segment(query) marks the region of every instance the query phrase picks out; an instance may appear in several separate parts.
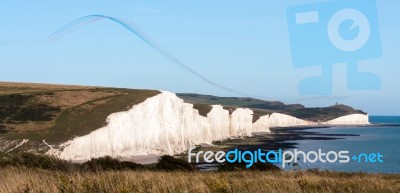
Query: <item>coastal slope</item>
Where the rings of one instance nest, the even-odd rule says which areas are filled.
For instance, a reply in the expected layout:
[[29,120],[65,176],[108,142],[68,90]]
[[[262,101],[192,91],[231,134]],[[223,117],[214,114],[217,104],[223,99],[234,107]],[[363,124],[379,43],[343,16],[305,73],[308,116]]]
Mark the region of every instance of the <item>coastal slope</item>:
[[193,108],[193,104],[187,103],[172,93],[164,91],[157,95],[148,99],[126,111],[111,114],[107,120],[107,125],[87,135],[75,138],[61,145],[61,152],[53,149],[48,152],[52,154],[64,159],[77,160],[84,160],[108,155],[114,157],[124,157],[154,154],[159,155],[167,154],[172,155],[183,152],[191,146],[226,139],[232,137],[238,137],[251,136],[252,132],[259,131],[269,132],[269,128],[268,124],[252,128],[252,111],[249,109],[238,108],[231,114],[220,105],[213,105],[209,113],[205,116],[200,115],[198,110]]
[[[58,149],[53,148],[47,153],[69,160],[85,160],[105,156],[129,158],[130,157],[148,155],[173,155],[178,154],[188,149],[192,146],[205,143],[210,144],[215,141],[231,138],[251,136],[253,132],[269,132],[270,127],[304,126],[311,125],[318,125],[318,123],[299,119],[288,115],[277,113],[268,114],[261,116],[253,123],[253,110],[246,108],[237,108],[232,111],[225,109],[220,105],[212,105],[210,110],[205,114],[201,115],[198,109],[194,108],[194,104],[186,103],[173,93],[164,91],[159,94],[150,98],[126,111],[111,114],[107,119],[107,125],[94,131],[87,135],[77,137],[67,142],[60,145]],[[368,120],[367,116],[358,114],[339,118],[327,123],[336,124],[356,123],[361,124],[366,124]]]
[[208,95],[190,94],[177,94],[152,90],[145,90],[88,86],[60,85],[24,83],[0,82],[0,155],[10,153],[28,151],[38,153],[46,153],[73,160],[83,160],[108,155],[114,157],[153,155],[174,155],[184,151],[193,145],[208,144],[225,139],[251,136],[256,132],[269,132],[272,127],[308,126],[323,125],[368,124],[368,115],[360,110],[356,110],[348,106],[337,104],[330,107],[319,107],[311,108],[298,104],[287,104],[277,101],[267,101],[253,98],[231,97],[220,97]]

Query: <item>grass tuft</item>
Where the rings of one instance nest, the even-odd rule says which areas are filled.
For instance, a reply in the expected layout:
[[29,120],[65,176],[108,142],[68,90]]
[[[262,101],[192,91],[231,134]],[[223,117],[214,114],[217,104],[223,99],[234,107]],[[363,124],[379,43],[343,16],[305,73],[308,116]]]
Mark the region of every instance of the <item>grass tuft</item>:
[[185,160],[177,158],[172,157],[172,156],[165,155],[161,157],[155,167],[156,170],[167,171],[188,171],[186,172],[193,171],[197,171],[196,167]]

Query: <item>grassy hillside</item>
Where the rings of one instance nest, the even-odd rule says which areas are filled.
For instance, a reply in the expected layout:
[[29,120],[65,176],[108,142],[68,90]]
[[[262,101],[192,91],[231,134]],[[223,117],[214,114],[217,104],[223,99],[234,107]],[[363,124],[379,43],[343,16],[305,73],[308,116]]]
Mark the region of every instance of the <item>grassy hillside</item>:
[[269,114],[274,112],[287,114],[295,117],[312,121],[326,121],[342,116],[356,113],[367,114],[360,110],[353,109],[353,108],[348,106],[339,104],[328,107],[307,108],[300,104],[285,104],[281,102],[277,101],[265,101],[263,100],[245,97],[220,97],[209,95],[205,95],[186,93],[181,93],[177,95],[184,100],[189,103],[198,104],[208,104],[210,105],[219,104],[223,105],[226,109],[233,109],[239,107],[241,107],[253,109],[254,113],[254,121],[258,119],[261,115]]
[[44,139],[51,143],[63,142],[76,136],[84,135],[105,125],[107,116],[112,113],[127,110],[133,105],[143,102],[146,99],[159,93],[159,91],[149,90],[121,89],[115,88],[93,87],[39,84],[12,83],[0,83],[0,137],[7,139],[26,139],[39,142]]
[[206,193],[217,192],[290,192],[294,193],[301,192],[316,192],[320,193],[337,192],[363,192],[367,193],[386,192],[391,192],[395,193],[400,191],[400,175],[378,174],[352,173],[326,172],[309,171],[305,172],[285,172],[277,171],[273,172],[257,171],[213,172],[166,172],[144,171],[111,171],[89,172],[56,172],[38,169],[34,169],[11,167],[2,170],[2,175],[0,175],[0,192],[67,192],[105,192],[109,193],[114,192],[198,192]]
[[[45,147],[42,139],[51,144],[59,144],[75,137],[84,135],[105,125],[107,116],[112,113],[127,110],[134,105],[142,102],[146,99],[159,93],[159,91],[101,87],[43,84],[0,82],[0,141],[30,139],[29,144],[34,145],[40,144]],[[323,121],[353,113],[364,113],[350,107],[342,105],[338,105],[324,108],[306,108],[299,104],[287,105],[281,102],[275,101],[267,101],[250,98],[226,97],[218,97],[209,95],[187,94],[177,94],[187,102],[192,103],[202,116],[206,116],[211,109],[210,105],[217,104],[222,104],[231,114],[237,107],[244,107],[254,109],[254,123],[260,116],[274,112],[285,113],[296,117],[315,121],[318,120]]]

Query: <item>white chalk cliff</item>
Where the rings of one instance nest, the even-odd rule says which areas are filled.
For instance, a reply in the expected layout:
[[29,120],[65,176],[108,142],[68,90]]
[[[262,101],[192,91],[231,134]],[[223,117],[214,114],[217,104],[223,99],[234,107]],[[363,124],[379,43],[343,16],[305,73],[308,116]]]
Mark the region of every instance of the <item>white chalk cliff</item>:
[[332,125],[365,125],[370,124],[369,122],[368,115],[360,114],[350,114],[352,115],[348,115],[337,118],[326,122],[321,123],[323,124]]
[[[273,113],[269,115],[262,116],[253,124],[253,111],[246,108],[238,108],[230,115],[228,110],[223,109],[222,105],[213,105],[211,110],[206,117],[200,115],[198,110],[194,109],[192,104],[186,103],[173,93],[167,92],[162,92],[159,94],[149,98],[143,102],[134,106],[127,111],[114,113],[108,116],[107,121],[107,125],[92,132],[90,134],[75,138],[61,145],[59,149],[53,148],[46,153],[54,155],[67,160],[86,160],[103,156],[120,157],[128,157],[154,154],[158,155],[162,155],[166,154],[171,155],[185,151],[191,146],[203,143],[211,143],[214,141],[235,137],[251,136],[253,132],[269,132],[270,127],[306,125],[317,124],[283,114]],[[368,123],[368,116],[355,115],[352,117],[345,117],[326,122],[330,124],[343,123]],[[351,121],[354,117],[355,121]]]
[[311,125],[315,125],[315,123],[296,118],[295,117],[279,113],[272,113],[269,117],[269,126],[272,127],[283,127],[292,126]]

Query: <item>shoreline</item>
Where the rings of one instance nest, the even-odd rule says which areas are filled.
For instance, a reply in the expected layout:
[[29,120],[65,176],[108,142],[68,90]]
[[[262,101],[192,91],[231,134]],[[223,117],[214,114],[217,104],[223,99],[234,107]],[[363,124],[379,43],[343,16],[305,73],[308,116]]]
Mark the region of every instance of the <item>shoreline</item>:
[[[281,142],[282,146],[284,146],[280,149],[295,148],[295,146],[288,146],[285,144],[296,144],[298,143],[288,142],[290,141],[305,140],[309,139],[310,140],[332,140],[343,139],[343,137],[352,136],[361,136],[357,134],[329,134],[318,132],[311,131],[314,129],[319,129],[341,127],[358,127],[362,128],[369,127],[375,127],[379,126],[384,127],[400,127],[400,124],[366,124],[364,125],[319,125],[301,126],[279,127],[270,128],[272,134],[289,134],[289,136],[281,135],[282,138],[278,139],[275,139],[275,141]],[[303,136],[307,134],[309,136]]]
[[[299,142],[297,141],[307,141],[311,143],[316,142],[319,140],[333,140],[344,139],[348,137],[357,137],[361,135],[354,133],[342,134],[344,133],[335,134],[323,132],[319,129],[328,129],[326,130],[337,128],[358,128],[381,127],[399,127],[399,124],[369,124],[367,125],[315,125],[301,126],[279,127],[270,128],[271,133],[255,133],[250,137],[235,139],[230,139],[213,143],[218,147],[209,148],[205,147],[195,148],[199,151],[205,151],[209,150],[213,151],[217,151],[221,150],[226,152],[230,150],[237,149],[241,151],[254,151],[260,149],[267,151],[275,151],[280,149],[284,150],[298,148]],[[220,165],[217,163],[209,163],[202,162],[194,164],[202,171],[214,170]],[[318,131],[314,130],[318,128]]]
[[[337,127],[365,127],[386,126],[390,127],[395,126],[400,126],[395,124],[370,124],[368,125],[310,125],[300,126],[278,127],[270,128],[271,133],[261,132],[252,133],[254,135],[250,137],[232,138],[213,142],[212,145],[206,144],[197,145],[195,150],[192,152],[205,151],[228,151],[236,148],[242,151],[253,151],[259,149],[270,151],[275,151],[281,149],[283,150],[297,148],[298,143],[295,141],[302,140],[307,140],[311,141],[316,140],[335,140],[353,136],[361,136],[356,134],[330,134],[312,131],[315,129],[327,129]],[[124,161],[130,161],[142,164],[153,164],[157,162],[160,155],[149,155],[147,156],[123,157],[119,158]],[[206,169],[215,167],[218,163],[207,163],[202,161],[195,164],[197,167]],[[183,153],[174,155],[174,157],[180,158],[188,160],[187,152],[181,152]]]
[[[352,136],[360,136],[353,134],[326,134],[318,132],[313,132],[312,129],[330,128],[333,126],[323,125],[309,125],[307,126],[302,126],[280,127],[270,128],[271,133],[254,133],[254,135],[250,137],[230,139],[219,141],[212,143],[216,146],[199,146],[192,152],[201,151],[226,151],[236,149],[243,151],[255,151],[259,149],[270,151],[282,150],[295,148],[299,144],[293,141],[302,140],[330,140],[343,139],[343,137]],[[203,171],[213,170],[217,168],[219,164],[217,163],[207,163],[202,161],[195,164],[197,168]],[[187,160],[187,154],[182,155],[177,155],[176,157],[183,158]]]
[[278,127],[270,128],[271,133],[255,133],[253,137],[249,137],[234,139],[229,139],[215,143],[215,145],[226,145],[227,141],[230,145],[232,141],[239,142],[235,145],[240,145],[236,148],[243,150],[251,150],[251,144],[248,148],[244,143],[245,143],[250,139],[260,142],[256,146],[262,145],[264,149],[271,150],[294,148],[296,143],[290,141],[303,140],[332,140],[341,139],[348,136],[360,136],[356,134],[328,134],[317,132],[311,131],[314,129],[318,129],[338,127],[368,127],[373,125],[336,125],[312,125],[310,126],[300,126],[282,127]]
[[[372,127],[381,126],[396,127],[400,125],[394,124],[370,124],[368,125],[316,125],[300,126],[282,127],[278,127],[270,128],[271,133],[256,133],[251,137],[240,138],[234,139],[229,139],[212,143],[216,146],[208,147],[197,147],[195,151],[205,151],[209,150],[214,151],[226,151],[236,149],[243,151],[254,151],[258,149],[269,150],[269,151],[274,150],[275,151],[281,149],[283,150],[297,148],[298,143],[295,141],[302,140],[306,140],[310,141],[317,140],[334,140],[343,139],[350,136],[361,136],[357,134],[334,134],[324,133],[313,131],[313,129],[327,129],[337,127]],[[212,163],[200,162],[195,164],[197,168],[203,171],[212,170],[218,167],[219,163]],[[187,159],[187,155],[180,155],[179,157]]]

